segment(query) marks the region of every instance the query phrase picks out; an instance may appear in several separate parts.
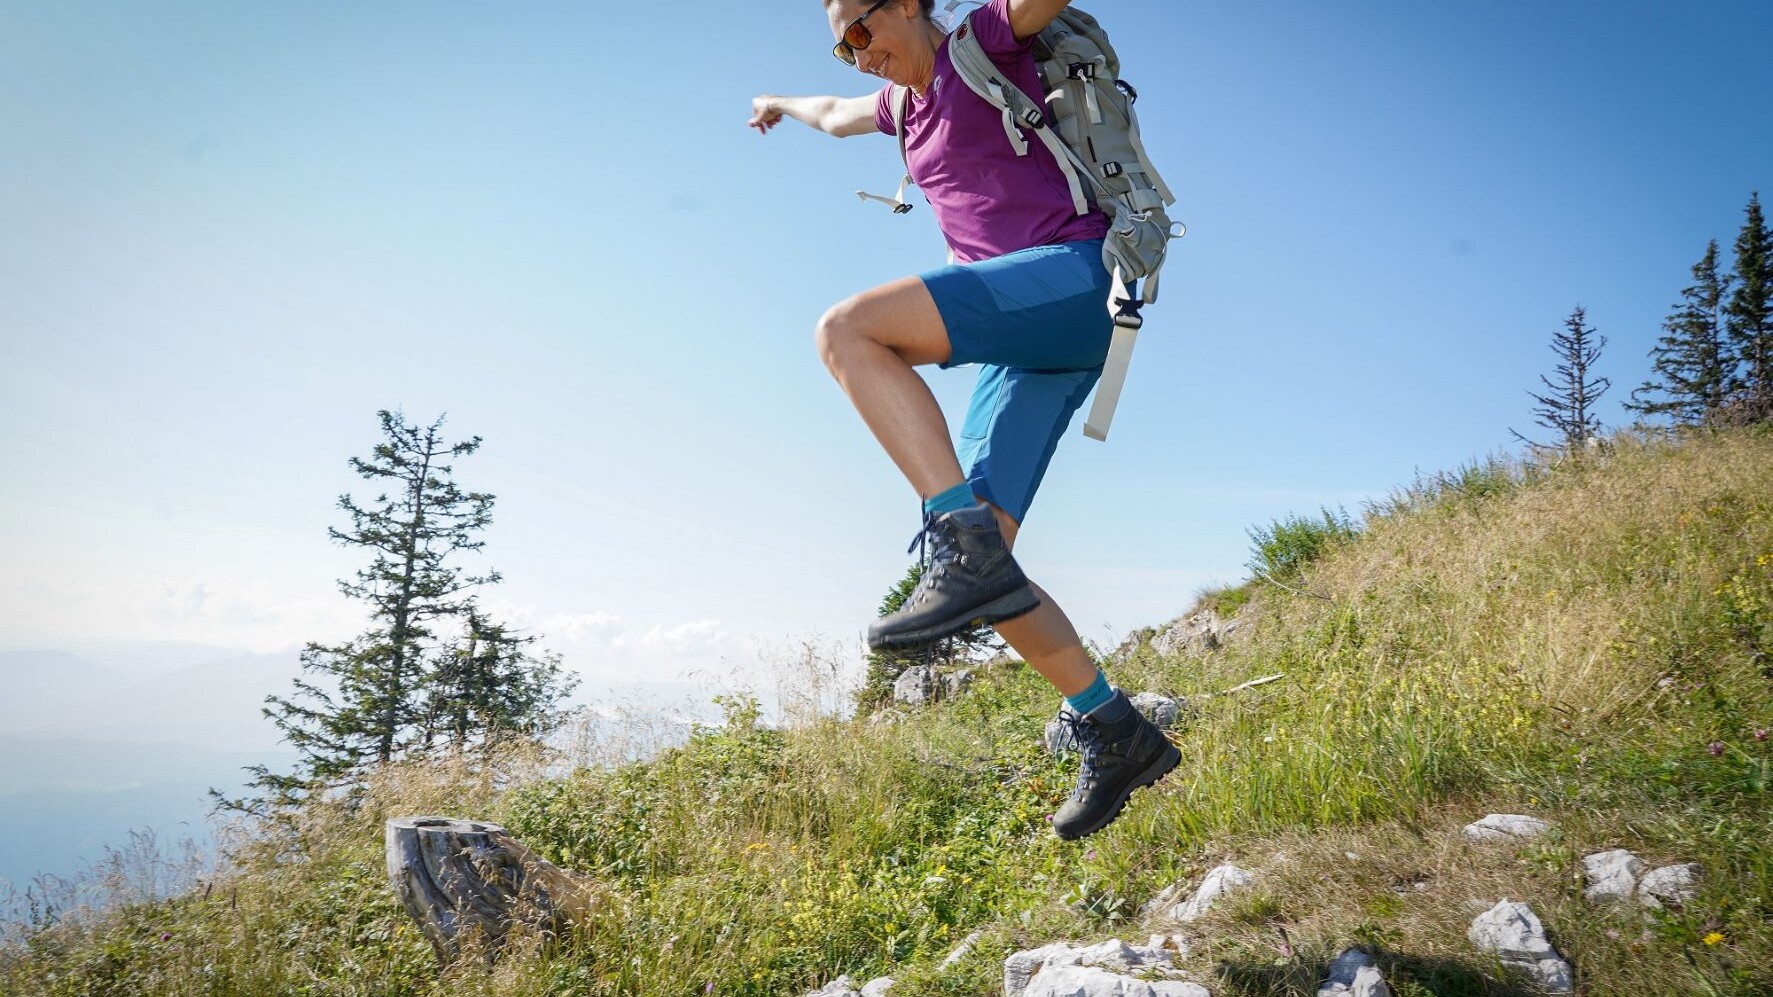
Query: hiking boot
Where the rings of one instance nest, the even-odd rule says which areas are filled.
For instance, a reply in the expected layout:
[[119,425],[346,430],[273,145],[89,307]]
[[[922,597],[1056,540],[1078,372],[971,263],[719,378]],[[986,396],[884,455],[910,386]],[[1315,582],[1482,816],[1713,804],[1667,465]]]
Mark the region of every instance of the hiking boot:
[[1151,721],[1128,702],[1123,691],[1115,690],[1115,700],[1125,705],[1126,714],[1118,721],[1106,724],[1093,714],[1080,716],[1063,709],[1059,716],[1069,727],[1083,755],[1079,778],[1072,795],[1052,818],[1053,829],[1060,837],[1071,841],[1094,833],[1118,818],[1134,789],[1154,784],[1179,764],[1180,752]]
[[925,524],[906,553],[928,541],[932,553],[917,585],[899,610],[872,623],[866,636],[871,650],[918,648],[978,625],[1008,620],[1034,610],[1040,602],[1006,546],[991,507],[983,504],[938,515],[926,514]]

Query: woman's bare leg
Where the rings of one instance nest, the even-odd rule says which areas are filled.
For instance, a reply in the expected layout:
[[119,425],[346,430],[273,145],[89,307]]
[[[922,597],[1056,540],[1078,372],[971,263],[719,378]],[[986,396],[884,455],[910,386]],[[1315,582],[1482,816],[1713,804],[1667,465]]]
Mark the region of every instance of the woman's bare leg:
[[[994,629],[1025,661],[1052,684],[1064,697],[1082,693],[1094,680],[1098,668],[1083,647],[1075,628],[1051,596],[1034,583],[1030,583],[1041,602],[1035,610],[1014,619],[995,624]],[[988,502],[997,519],[1006,544],[1012,548],[1020,525],[1004,510]]]
[[814,340],[821,357],[879,442],[920,496],[926,499],[964,481],[941,408],[914,366],[946,361],[952,353],[944,322],[923,280],[913,276],[858,294],[832,307],[819,321]]
[[[945,325],[926,286],[918,277],[907,277],[852,297],[831,308],[820,321],[814,337],[819,353],[875,436],[922,498],[930,497],[964,481],[943,414],[924,380],[913,369],[916,365],[945,362],[952,355]],[[1030,613],[994,625],[994,629],[1033,668],[1066,696],[1080,693],[1094,681],[1096,669],[1067,616],[1046,592],[1031,583],[1042,604]],[[1012,547],[1020,525],[1002,509],[990,503],[1006,544]]]

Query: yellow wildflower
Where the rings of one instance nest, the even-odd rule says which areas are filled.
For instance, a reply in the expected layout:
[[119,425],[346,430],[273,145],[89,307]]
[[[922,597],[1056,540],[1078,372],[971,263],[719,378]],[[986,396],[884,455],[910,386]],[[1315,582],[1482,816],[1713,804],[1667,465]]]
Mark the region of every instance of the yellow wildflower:
[[1725,941],[1725,935],[1714,931],[1704,936],[1703,941],[1706,946],[1714,946]]

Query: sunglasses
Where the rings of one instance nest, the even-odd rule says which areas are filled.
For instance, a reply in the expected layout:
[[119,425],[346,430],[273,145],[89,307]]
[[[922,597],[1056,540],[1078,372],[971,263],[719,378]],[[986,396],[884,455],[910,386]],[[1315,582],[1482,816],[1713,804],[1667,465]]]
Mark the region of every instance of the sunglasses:
[[871,7],[847,26],[840,39],[833,47],[833,55],[851,67],[857,64],[855,53],[868,47],[872,40],[872,34],[863,22],[869,16],[893,0],[877,0]]

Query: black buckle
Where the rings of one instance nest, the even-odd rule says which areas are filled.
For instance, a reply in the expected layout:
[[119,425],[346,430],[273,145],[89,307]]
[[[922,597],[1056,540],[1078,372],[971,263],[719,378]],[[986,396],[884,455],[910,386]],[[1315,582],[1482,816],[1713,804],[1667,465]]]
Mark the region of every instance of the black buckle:
[[1142,328],[1143,319],[1140,312],[1143,302],[1136,298],[1129,297],[1121,300],[1113,317],[1114,324],[1119,327],[1135,330]]
[[1114,161],[1110,161],[1102,164],[1102,173],[1105,178],[1112,178],[1120,176],[1124,171],[1122,164]]
[[914,205],[909,202],[903,202],[893,206],[892,211],[896,214],[904,214],[910,212]]
[[1043,112],[1039,108],[1028,107],[1018,116],[1029,129],[1038,129],[1045,126],[1046,122]]
[[1090,80],[1096,77],[1095,63],[1072,63],[1068,65],[1067,74],[1068,78]]
[[1129,83],[1124,80],[1115,80],[1115,86],[1128,96],[1129,103],[1136,102],[1138,98],[1138,94],[1135,88]]

